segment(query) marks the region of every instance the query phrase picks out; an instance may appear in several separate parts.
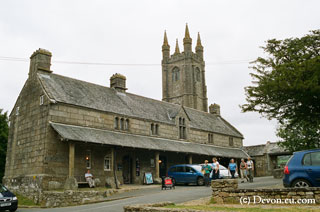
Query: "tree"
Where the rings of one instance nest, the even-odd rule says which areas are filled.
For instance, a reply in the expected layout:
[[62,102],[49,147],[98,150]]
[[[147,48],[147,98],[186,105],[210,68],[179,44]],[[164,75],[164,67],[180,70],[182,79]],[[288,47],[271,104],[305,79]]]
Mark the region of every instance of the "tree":
[[6,154],[8,138],[8,119],[7,112],[2,113],[2,111],[4,110],[0,109],[0,182],[1,182],[4,175],[5,165],[6,158]]
[[[251,74],[254,86],[249,86],[245,88],[247,104],[241,106],[243,112],[254,111],[259,113],[269,119],[277,119],[280,125],[277,135],[284,140],[283,146],[293,151],[305,149],[313,147],[312,143],[318,143],[320,124],[320,30],[314,30],[304,37],[298,38],[291,38],[283,40],[278,40],[274,39],[266,41],[266,46],[262,48],[268,56],[265,58],[260,57],[252,63],[252,69],[256,72]],[[296,143],[298,139],[301,141],[301,145]],[[317,135],[312,137],[309,133]],[[313,129],[312,133],[308,129]]]

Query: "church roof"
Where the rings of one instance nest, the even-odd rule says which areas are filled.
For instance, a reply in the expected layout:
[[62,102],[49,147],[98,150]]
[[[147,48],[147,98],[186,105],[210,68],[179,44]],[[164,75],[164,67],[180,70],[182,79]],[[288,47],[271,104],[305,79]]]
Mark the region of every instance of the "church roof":
[[[114,89],[107,87],[79,80],[55,74],[47,74],[39,73],[38,76],[42,85],[50,99],[55,102],[59,102],[79,106],[123,115],[131,117],[141,118],[164,123],[171,124],[175,124],[174,118],[180,109],[180,105],[170,103],[140,96],[126,92],[118,92]],[[186,107],[184,107],[185,110],[190,119],[190,127],[201,130],[223,134],[243,138],[243,135],[219,115],[212,114]]]
[[179,141],[161,138],[147,136],[135,135],[127,133],[121,132],[117,132],[106,130],[97,129],[88,127],[84,127],[54,123],[50,123],[54,130],[65,140],[85,142],[117,146],[138,148],[152,150],[156,150],[176,152],[180,152],[197,154],[214,156],[218,156],[238,158],[245,158],[249,156],[242,150],[238,148],[222,147],[217,146],[200,144],[189,142]]

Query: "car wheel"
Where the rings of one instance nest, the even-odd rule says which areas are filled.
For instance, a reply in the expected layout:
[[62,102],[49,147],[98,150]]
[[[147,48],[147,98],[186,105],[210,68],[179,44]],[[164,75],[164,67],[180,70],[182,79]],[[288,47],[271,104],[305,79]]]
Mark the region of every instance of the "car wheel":
[[197,180],[197,185],[199,186],[203,186],[204,184],[204,178],[202,177],[198,177]]
[[18,209],[16,208],[8,210],[11,212],[14,212]]
[[298,179],[293,182],[291,187],[300,188],[304,188],[309,187],[312,185],[306,180],[302,179]]

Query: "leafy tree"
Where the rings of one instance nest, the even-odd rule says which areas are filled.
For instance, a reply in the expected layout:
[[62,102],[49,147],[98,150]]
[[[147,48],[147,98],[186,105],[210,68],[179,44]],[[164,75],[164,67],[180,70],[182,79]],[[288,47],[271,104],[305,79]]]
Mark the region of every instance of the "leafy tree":
[[[266,46],[262,48],[267,55],[265,58],[260,57],[252,63],[252,69],[256,72],[251,74],[254,85],[245,88],[247,104],[241,106],[243,112],[254,111],[270,119],[276,118],[280,124],[277,135],[284,140],[283,144],[286,148],[294,151],[298,150],[311,148],[313,143],[320,141],[310,134],[316,134],[319,138],[320,120],[320,30],[314,30],[304,37],[298,38],[291,38],[283,40],[278,40],[274,39],[266,41]],[[298,139],[302,142],[298,144]],[[313,129],[311,133],[309,129]]]
[[1,182],[4,175],[5,165],[6,158],[6,154],[8,138],[8,119],[7,112],[2,113],[2,111],[4,110],[0,109],[0,182]]

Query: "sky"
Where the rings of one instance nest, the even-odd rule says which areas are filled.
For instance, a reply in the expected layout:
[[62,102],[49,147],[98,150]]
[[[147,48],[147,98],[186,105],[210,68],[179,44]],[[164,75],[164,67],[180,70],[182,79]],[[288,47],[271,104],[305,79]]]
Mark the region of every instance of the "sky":
[[[182,43],[186,23],[188,23],[190,34],[193,39],[193,50],[195,46],[197,33],[200,32],[204,53],[206,77],[209,104],[216,103],[221,106],[221,115],[239,130],[245,136],[244,145],[264,144],[268,141],[279,141],[275,134],[277,122],[273,120],[269,121],[257,113],[242,113],[239,105],[246,103],[244,87],[252,85],[250,62],[260,56],[266,56],[261,48],[267,40],[275,38],[280,39],[303,36],[313,30],[320,28],[320,1],[316,0],[223,0],[201,0],[195,1],[183,0],[126,0],[111,1],[95,0],[57,0],[53,1],[33,0],[11,0],[0,2],[0,108],[10,112],[28,76],[29,64],[29,58],[33,52],[39,48],[44,48],[52,52],[52,69],[54,73],[102,85],[109,86],[109,79],[113,73],[120,73],[126,76],[128,92],[160,100],[162,96],[161,64],[163,36],[166,29],[172,55],[175,47],[175,39],[179,40],[180,50],[184,49]],[[78,64],[73,62],[80,62],[86,64]]]

